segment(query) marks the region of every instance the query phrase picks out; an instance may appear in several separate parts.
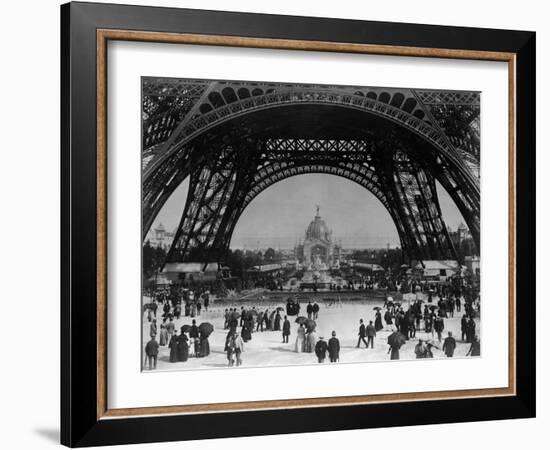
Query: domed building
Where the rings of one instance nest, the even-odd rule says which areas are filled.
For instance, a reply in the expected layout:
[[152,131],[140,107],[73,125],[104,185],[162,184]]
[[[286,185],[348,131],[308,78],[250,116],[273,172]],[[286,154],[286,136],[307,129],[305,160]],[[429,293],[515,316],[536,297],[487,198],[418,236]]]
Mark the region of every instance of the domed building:
[[321,217],[319,213],[319,206],[317,206],[317,211],[314,218],[310,223],[306,231],[303,244],[298,244],[295,248],[296,259],[302,263],[307,264],[313,263],[318,259],[329,267],[335,264],[340,258],[340,247],[333,242],[332,231]]

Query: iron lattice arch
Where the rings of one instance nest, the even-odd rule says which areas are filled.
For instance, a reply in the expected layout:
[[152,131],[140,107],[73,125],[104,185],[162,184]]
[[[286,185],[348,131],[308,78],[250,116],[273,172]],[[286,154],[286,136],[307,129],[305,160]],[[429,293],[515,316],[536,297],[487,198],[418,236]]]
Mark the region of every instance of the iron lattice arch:
[[479,249],[479,92],[442,91],[336,86],[145,78],[143,82],[143,238],[160,209],[183,179],[190,178],[188,197],[167,260],[169,262],[218,260],[228,248],[233,230],[244,209],[258,194],[280,180],[304,173],[329,173],[349,179],[368,189],[385,207],[394,221],[404,250],[414,259],[455,258],[456,254],[442,216],[436,189],[437,179],[459,207]]

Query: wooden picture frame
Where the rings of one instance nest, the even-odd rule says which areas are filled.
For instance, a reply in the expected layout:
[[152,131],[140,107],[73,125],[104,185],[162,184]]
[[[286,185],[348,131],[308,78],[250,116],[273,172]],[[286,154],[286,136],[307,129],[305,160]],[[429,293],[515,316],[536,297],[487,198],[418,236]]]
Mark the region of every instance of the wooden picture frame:
[[[62,121],[61,188],[62,216],[61,245],[62,277],[61,352],[61,442],[69,447],[335,430],[437,423],[535,417],[535,33],[529,32],[359,21],[86,3],[69,3],[61,7],[61,115]],[[107,119],[106,114],[106,53],[108,40],[115,40],[279,49],[502,61],[507,62],[509,69],[509,309],[509,384],[507,388],[436,392],[249,402],[126,409],[109,409],[107,403],[107,374],[106,351],[107,334],[106,275],[107,271],[106,172]],[[442,402],[443,407],[434,408],[433,402]]]

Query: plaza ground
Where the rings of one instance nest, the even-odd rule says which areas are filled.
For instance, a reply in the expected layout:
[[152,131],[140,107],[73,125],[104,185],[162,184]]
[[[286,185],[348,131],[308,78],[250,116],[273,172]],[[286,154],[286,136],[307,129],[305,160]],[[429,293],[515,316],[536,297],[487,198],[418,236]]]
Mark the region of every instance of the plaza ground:
[[[374,340],[374,349],[365,349],[364,344],[358,349],[356,348],[358,337],[359,319],[363,319],[366,324],[375,318],[375,306],[382,306],[382,300],[361,300],[330,306],[321,302],[316,332],[317,339],[322,336],[328,341],[334,329],[340,342],[340,363],[350,363],[384,361],[389,360],[387,338],[392,330],[386,329],[379,331]],[[209,338],[211,352],[209,356],[201,358],[193,357],[191,348],[188,361],[172,363],[168,360],[170,351],[169,346],[160,346],[156,371],[226,368],[228,364],[224,347],[228,330],[223,329],[224,320],[223,313],[225,308],[234,307],[240,312],[241,305],[248,309],[255,306],[257,310],[273,309],[284,304],[271,301],[249,301],[230,304],[212,305],[208,312],[203,311],[196,319],[197,325],[203,322],[210,322],[214,327],[214,331]],[[288,344],[282,342],[282,333],[278,331],[256,332],[252,334],[252,340],[246,343],[242,358],[244,367],[286,366],[293,365],[318,364],[315,353],[298,353],[294,350],[298,324],[295,323],[296,316],[288,316],[291,323],[291,333]],[[454,358],[465,357],[471,345],[461,341],[460,319],[463,313],[455,313],[454,318],[445,319],[444,338],[450,330],[457,342]],[[423,320],[420,331],[416,332],[416,337],[408,341],[400,350],[400,359],[415,359],[414,347],[419,339],[433,339],[437,344],[437,335],[423,332]],[[143,320],[143,349],[149,338],[149,323],[144,313]],[[191,317],[182,317],[174,321],[177,329],[186,324],[191,324]],[[434,358],[446,358],[442,351],[434,348]],[[158,308],[157,324],[160,330],[162,308]],[[301,301],[301,315],[306,315],[305,310],[307,302]],[[480,336],[480,323],[476,318],[476,333]],[[437,297],[433,303],[437,305]]]

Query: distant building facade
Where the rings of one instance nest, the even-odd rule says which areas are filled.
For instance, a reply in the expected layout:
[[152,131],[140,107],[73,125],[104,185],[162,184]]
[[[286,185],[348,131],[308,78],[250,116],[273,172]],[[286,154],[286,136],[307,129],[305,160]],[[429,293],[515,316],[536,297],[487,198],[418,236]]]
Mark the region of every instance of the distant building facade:
[[301,263],[306,264],[310,264],[314,262],[318,259],[329,267],[337,264],[341,256],[341,247],[333,242],[332,232],[319,214],[319,208],[317,205],[317,212],[314,218],[310,223],[306,231],[304,242],[295,246],[295,257]]
[[168,250],[175,236],[175,232],[170,232],[166,230],[161,222],[157,227],[151,228],[148,233],[146,239],[152,247],[161,247]]

